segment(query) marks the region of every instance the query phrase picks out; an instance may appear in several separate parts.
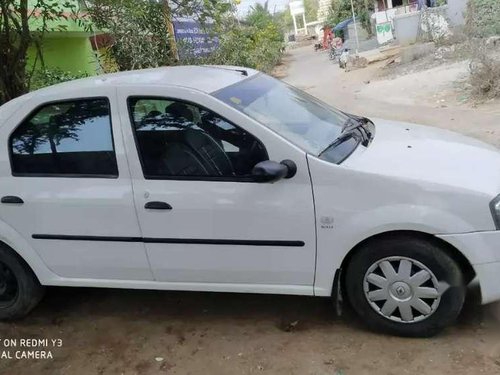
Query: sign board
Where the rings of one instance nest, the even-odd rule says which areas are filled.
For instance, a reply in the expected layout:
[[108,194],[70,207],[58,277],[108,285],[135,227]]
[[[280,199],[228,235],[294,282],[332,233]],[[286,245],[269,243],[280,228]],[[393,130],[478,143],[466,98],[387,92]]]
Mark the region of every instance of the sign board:
[[388,42],[394,39],[392,31],[392,23],[390,22],[385,22],[381,23],[377,23],[376,27],[377,39],[377,40],[379,44],[383,44]]
[[194,19],[178,19],[173,21],[175,36],[178,46],[179,54],[181,58],[186,57],[201,57],[209,55],[219,47],[219,38],[215,35],[212,34],[212,29],[211,24],[202,25]]
[[303,0],[294,0],[289,3],[290,8],[290,11],[292,16],[296,16],[300,15],[305,14],[305,8]]

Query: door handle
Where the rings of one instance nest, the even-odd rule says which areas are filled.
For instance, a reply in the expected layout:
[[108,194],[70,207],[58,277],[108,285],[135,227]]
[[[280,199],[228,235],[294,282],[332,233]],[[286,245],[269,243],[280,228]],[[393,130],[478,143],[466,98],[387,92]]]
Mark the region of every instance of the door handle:
[[24,202],[20,197],[16,196],[5,196],[0,199],[1,203],[10,204],[23,204]]
[[172,210],[172,206],[169,204],[165,202],[157,201],[153,201],[151,202],[147,202],[144,207],[146,208],[144,209],[161,210]]

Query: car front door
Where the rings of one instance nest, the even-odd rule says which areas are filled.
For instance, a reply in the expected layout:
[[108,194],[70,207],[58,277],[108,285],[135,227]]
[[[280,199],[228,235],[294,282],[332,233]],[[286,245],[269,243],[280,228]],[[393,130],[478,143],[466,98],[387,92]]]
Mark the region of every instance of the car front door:
[[23,237],[40,256],[50,270],[59,277],[79,280],[78,285],[93,284],[93,280],[152,280],[151,272],[141,237],[133,200],[132,187],[122,139],[119,118],[115,105],[116,93],[112,88],[99,90],[87,89],[85,98],[78,97],[79,93],[75,93],[75,99],[50,95],[34,97],[29,107],[19,110],[0,130],[0,139],[5,140],[1,145],[0,182],[0,219]]
[[[179,89],[153,88],[146,93],[142,88],[119,88],[120,111],[132,177],[137,212],[151,267],[156,281],[170,282],[173,289],[264,292],[312,294],[316,251],[313,197],[305,153],[250,119],[207,95]],[[258,162],[269,159],[279,161],[290,159],[297,164],[297,173],[293,178],[271,183],[255,183],[250,176],[251,170]]]

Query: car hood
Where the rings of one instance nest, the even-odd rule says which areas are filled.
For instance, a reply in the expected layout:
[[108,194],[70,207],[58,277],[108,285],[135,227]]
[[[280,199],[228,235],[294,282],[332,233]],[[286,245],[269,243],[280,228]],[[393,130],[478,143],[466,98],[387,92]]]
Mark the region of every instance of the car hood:
[[500,152],[494,147],[478,140],[451,131],[420,125],[375,119],[373,121],[376,127],[376,132],[373,142],[366,148],[360,149],[341,165],[355,170],[402,179],[412,179],[423,183],[428,182],[434,184],[448,185],[463,189],[472,190],[495,197],[500,191]]

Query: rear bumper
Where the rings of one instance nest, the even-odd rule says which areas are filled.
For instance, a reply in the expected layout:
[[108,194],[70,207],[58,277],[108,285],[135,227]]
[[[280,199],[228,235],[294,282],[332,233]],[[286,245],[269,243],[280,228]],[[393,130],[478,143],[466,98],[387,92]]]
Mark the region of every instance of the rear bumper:
[[481,292],[481,299],[483,304],[494,302],[500,300],[500,231],[490,231],[486,232],[477,232],[464,234],[444,235],[439,235],[435,236],[449,243],[459,250],[468,260],[476,273]]

